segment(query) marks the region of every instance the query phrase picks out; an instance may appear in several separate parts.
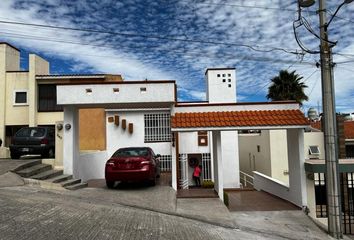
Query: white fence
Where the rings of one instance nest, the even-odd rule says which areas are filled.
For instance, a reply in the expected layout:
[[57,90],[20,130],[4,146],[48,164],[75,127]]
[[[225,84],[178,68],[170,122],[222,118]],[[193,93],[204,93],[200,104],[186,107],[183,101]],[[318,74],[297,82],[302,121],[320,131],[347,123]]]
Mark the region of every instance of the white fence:
[[254,184],[254,177],[250,175],[245,173],[245,172],[240,171],[240,182],[242,186],[241,186],[242,188],[246,187],[253,188]]
[[171,172],[172,168],[172,156],[170,155],[160,155],[162,156],[158,159],[160,160],[160,164],[161,172]]

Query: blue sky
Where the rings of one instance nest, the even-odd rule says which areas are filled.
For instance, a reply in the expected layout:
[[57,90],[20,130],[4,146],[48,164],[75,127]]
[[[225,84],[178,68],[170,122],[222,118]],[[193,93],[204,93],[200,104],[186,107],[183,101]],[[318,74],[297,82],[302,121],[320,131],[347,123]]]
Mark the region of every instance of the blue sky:
[[[133,0],[118,1],[106,0],[91,1],[49,0],[2,0],[0,4],[0,21],[9,21],[96,30],[116,34],[55,29],[0,23],[0,41],[7,41],[22,50],[21,67],[26,70],[28,63],[28,53],[36,53],[51,62],[51,73],[120,73],[127,81],[148,79],[155,80],[176,80],[179,87],[178,92],[179,100],[205,100],[204,70],[209,67],[236,67],[238,101],[242,102],[265,101],[270,79],[282,69],[295,70],[303,77],[308,87],[306,91],[311,100],[304,103],[304,108],[321,106],[321,92],[320,69],[315,67],[320,55],[287,53],[291,52],[301,52],[295,40],[292,27],[293,22],[297,17],[297,1],[265,0],[162,0],[151,1]],[[329,28],[331,40],[338,40],[337,44],[334,48],[336,98],[337,112],[354,112],[354,27],[354,2],[341,9]],[[320,41],[300,27],[299,32],[300,38],[309,49],[317,50]],[[319,28],[316,5],[301,12],[317,33]],[[341,1],[329,1],[329,14],[333,13]]]

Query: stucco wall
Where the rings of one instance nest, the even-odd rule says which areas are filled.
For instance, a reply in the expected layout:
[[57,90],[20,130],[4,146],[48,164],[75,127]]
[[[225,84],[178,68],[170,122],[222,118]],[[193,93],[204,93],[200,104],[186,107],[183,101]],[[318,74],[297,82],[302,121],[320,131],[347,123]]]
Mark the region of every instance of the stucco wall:
[[26,105],[14,105],[14,90],[27,90],[27,102],[28,100],[28,72],[16,72],[12,73],[6,73],[6,98],[5,125],[28,125],[28,110],[29,112],[28,101]]
[[[240,166],[240,170],[248,174],[252,175],[252,171],[257,171],[271,177],[270,149],[269,136],[269,132],[270,131],[266,130],[261,132],[261,134],[240,134],[239,137]],[[257,145],[260,148],[258,153]]]
[[305,159],[308,159],[312,157],[316,157],[309,154],[309,146],[315,145],[319,146],[320,153],[318,157],[320,159],[325,159],[324,140],[324,133],[322,132],[305,132],[304,137],[304,151]]
[[286,130],[270,130],[269,133],[270,152],[271,166],[271,177],[276,179],[288,185],[289,181],[288,168],[289,170],[288,161],[287,136]]
[[[133,112],[118,112],[110,111],[106,113],[106,119],[115,115],[119,115],[120,123],[118,127],[113,123],[107,123],[106,127],[107,141],[107,156],[111,156],[118,148],[127,147],[137,147],[144,146],[151,147],[156,154],[167,155],[171,155],[171,150],[172,142],[152,142],[144,143],[144,112],[139,111]],[[133,132],[131,135],[128,130],[128,123],[133,123]],[[126,119],[127,127],[124,131],[122,128],[122,119]],[[149,112],[147,113],[164,113],[162,112]]]

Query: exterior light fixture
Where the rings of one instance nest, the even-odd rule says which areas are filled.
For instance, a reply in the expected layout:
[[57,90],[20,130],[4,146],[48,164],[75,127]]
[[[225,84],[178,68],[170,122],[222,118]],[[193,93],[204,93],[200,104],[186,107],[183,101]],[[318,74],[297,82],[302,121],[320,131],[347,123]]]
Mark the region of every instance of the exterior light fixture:
[[59,123],[60,124],[56,124],[58,125],[56,126],[58,131],[61,131],[63,128],[63,124]]
[[65,124],[65,128],[66,130],[70,130],[71,128],[71,124]]

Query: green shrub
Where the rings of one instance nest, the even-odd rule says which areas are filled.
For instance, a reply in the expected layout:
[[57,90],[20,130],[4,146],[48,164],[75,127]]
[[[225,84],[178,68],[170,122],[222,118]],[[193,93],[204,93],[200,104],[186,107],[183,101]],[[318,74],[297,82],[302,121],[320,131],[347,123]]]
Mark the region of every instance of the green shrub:
[[224,191],[224,195],[223,193],[224,197],[224,203],[228,208],[229,204],[229,200],[228,193]]
[[206,180],[202,182],[202,187],[205,188],[214,188],[214,182],[213,182],[210,180]]

